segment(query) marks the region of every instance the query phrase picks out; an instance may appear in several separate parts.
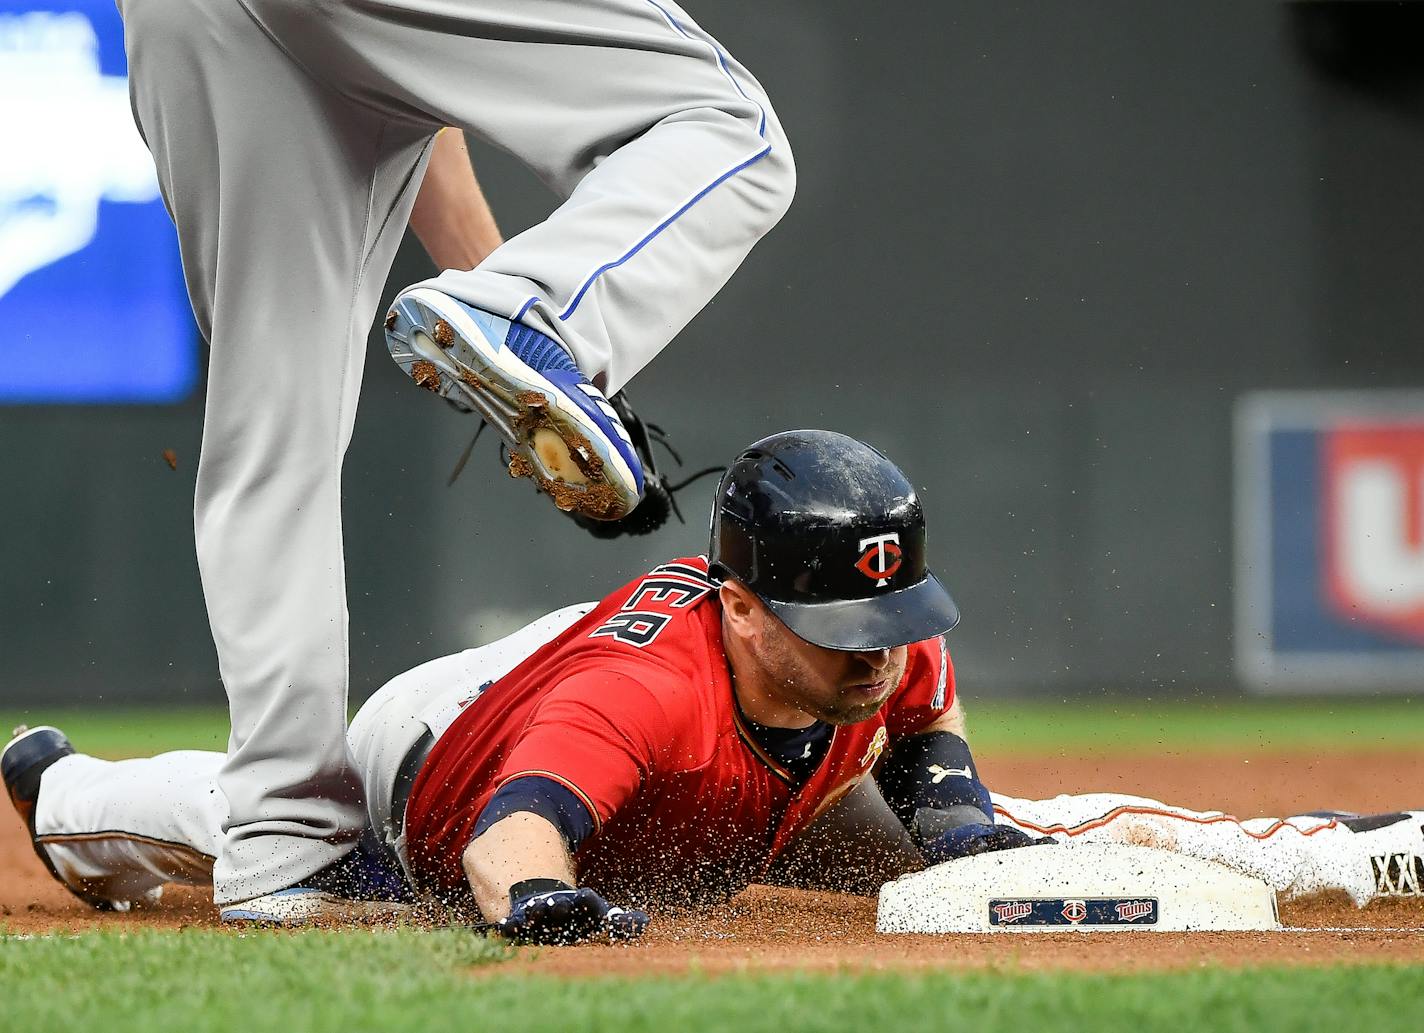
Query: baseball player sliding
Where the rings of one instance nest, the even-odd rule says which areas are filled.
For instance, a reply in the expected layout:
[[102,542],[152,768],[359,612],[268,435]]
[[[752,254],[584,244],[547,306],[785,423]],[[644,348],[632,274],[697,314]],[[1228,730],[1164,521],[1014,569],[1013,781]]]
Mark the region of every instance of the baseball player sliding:
[[[976,774],[944,636],[959,620],[954,602],[926,564],[925,523],[915,491],[899,469],[864,443],[824,431],[797,431],[759,440],[732,463],[716,489],[709,556],[672,560],[598,601],[558,610],[499,642],[427,663],[391,681],[362,707],[348,733],[370,810],[367,833],[344,883],[291,889],[227,913],[228,919],[289,925],[350,915],[358,899],[369,914],[387,913],[422,894],[475,907],[494,928],[515,940],[566,943],[595,936],[636,937],[659,902],[713,901],[760,880],[864,889],[905,871],[984,851],[1043,845],[1074,836],[1158,845],[1228,862],[1290,892],[1342,886],[1363,900],[1379,891],[1370,858],[1403,854],[1414,877],[1422,842],[1419,814],[1246,823],[1130,798],[1064,797],[1039,803],[991,796]],[[16,737],[0,757],[5,781],[41,857],[64,886],[99,907],[146,898],[167,881],[209,880],[226,813],[214,785],[224,759],[217,753],[183,752],[113,763],[75,753],[58,729],[40,727]]]
[[[232,724],[227,762],[215,776],[226,808],[211,877],[226,916],[260,912],[280,895],[344,879],[368,812],[346,736],[347,632],[339,479],[356,412],[367,332],[433,150],[438,182],[424,196],[415,224],[436,260],[455,267],[402,293],[385,319],[392,354],[416,382],[481,415],[505,437],[514,471],[531,477],[560,507],[591,520],[626,516],[645,490],[644,466],[620,411],[607,399],[653,358],[708,301],[790,204],[795,174],[786,138],[760,84],[672,0],[363,0],[121,0],[134,112],[177,228],[185,277],[199,328],[210,345],[204,438],[195,498],[196,550]],[[501,244],[471,178],[432,142],[444,126],[471,132],[517,156],[565,199],[548,220]]]

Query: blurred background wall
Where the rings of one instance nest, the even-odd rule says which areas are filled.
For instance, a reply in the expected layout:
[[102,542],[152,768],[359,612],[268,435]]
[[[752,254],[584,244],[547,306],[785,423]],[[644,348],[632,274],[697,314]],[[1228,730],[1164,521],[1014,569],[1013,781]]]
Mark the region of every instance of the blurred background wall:
[[[966,615],[950,643],[970,695],[1138,693],[1154,697],[1241,691],[1234,626],[1233,409],[1249,391],[1424,388],[1424,80],[1417,10],[1393,4],[912,4],[878,9],[845,0],[719,0],[688,6],[766,84],[792,139],[800,175],[796,205],[719,297],[629,389],[638,411],[667,430],[692,467],[725,461],[757,436],[794,425],[829,426],[871,440],[897,459],[923,491],[934,558]],[[13,390],[0,422],[0,701],[216,701],[222,697],[193,554],[190,504],[203,415],[201,373],[169,403],[41,404]],[[360,698],[409,665],[497,636],[557,604],[593,597],[666,556],[703,550],[712,481],[701,481],[680,498],[689,521],[643,540],[597,543],[500,470],[491,435],[452,488],[445,480],[474,427],[401,377],[373,333],[360,415],[344,478],[354,697]],[[540,219],[555,199],[508,157],[472,139],[477,169],[507,236]],[[0,369],[27,360],[26,383],[65,377],[66,311],[53,306],[45,319],[3,318]],[[108,353],[144,363],[149,324],[139,315],[85,333]],[[407,239],[387,293],[430,272],[422,251]]]

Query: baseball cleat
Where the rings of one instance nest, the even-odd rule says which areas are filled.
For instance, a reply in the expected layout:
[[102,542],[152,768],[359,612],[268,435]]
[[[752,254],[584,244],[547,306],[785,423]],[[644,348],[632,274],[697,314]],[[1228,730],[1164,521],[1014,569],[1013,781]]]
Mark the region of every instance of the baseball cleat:
[[569,514],[577,524],[597,538],[604,539],[651,534],[661,528],[673,514],[680,522],[685,523],[676,500],[676,493],[702,477],[723,472],[722,466],[708,467],[674,484],[660,468],[653,451],[654,440],[666,450],[679,467],[683,464],[681,457],[669,442],[666,433],[657,425],[643,421],[632,408],[625,390],[621,390],[607,399],[628,432],[643,471],[644,489],[642,500],[633,512],[617,520],[593,520],[576,512]]
[[21,724],[13,730],[12,738],[0,754],[0,773],[11,801],[33,833],[33,817],[43,773],[56,761],[75,753],[73,746],[59,729],[52,726],[39,726],[32,728]]
[[[0,773],[11,801],[26,824],[33,850],[53,877],[74,896],[99,911],[127,911],[133,902],[125,900],[111,900],[72,885],[61,876],[37,837],[35,829],[35,813],[43,775],[54,763],[77,752],[63,732],[52,726],[29,727],[21,725],[13,729],[13,737],[0,754]],[[158,891],[151,891],[144,899],[148,903],[157,898]]]
[[384,321],[387,343],[393,359],[417,385],[480,415],[500,433],[508,447],[510,476],[527,476],[563,510],[597,520],[617,520],[635,509],[644,491],[643,470],[631,438],[613,405],[579,370],[561,344],[538,331],[465,304],[437,290],[418,286],[400,295]]
[[291,927],[310,926],[339,926],[390,922],[409,913],[410,905],[395,901],[353,900],[318,888],[298,886],[220,907],[220,920],[227,925]]

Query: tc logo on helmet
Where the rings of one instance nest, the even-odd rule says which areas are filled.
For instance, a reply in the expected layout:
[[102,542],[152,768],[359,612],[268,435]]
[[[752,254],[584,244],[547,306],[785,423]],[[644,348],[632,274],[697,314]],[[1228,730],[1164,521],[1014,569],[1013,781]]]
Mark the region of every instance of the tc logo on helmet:
[[856,569],[869,578],[876,581],[878,587],[885,587],[889,580],[900,568],[902,561],[899,532],[893,532],[861,539],[858,546],[862,553],[855,565]]

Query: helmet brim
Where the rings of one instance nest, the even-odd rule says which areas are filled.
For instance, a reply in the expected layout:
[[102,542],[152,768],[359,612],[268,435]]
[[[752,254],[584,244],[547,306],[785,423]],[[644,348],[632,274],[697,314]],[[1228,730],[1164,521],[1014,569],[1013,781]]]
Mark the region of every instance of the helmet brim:
[[772,611],[796,636],[816,645],[837,650],[854,651],[874,650],[904,645],[941,635],[955,627],[960,619],[959,609],[940,581],[930,572],[923,580],[908,588],[871,598],[810,602],[790,602],[762,599]]

